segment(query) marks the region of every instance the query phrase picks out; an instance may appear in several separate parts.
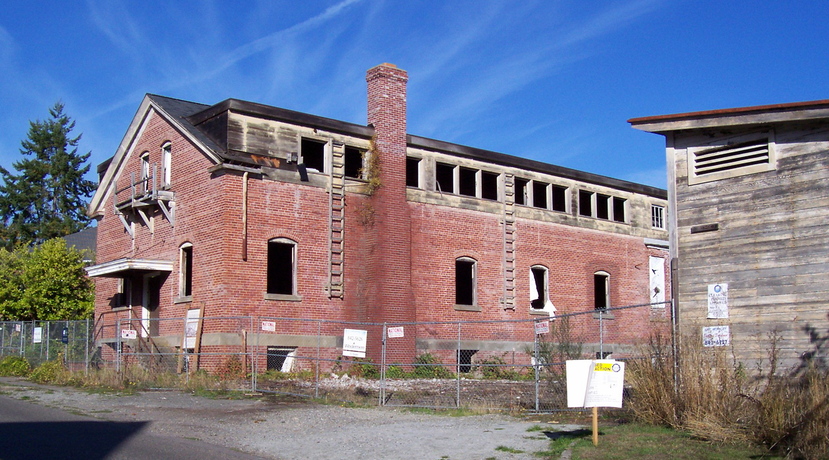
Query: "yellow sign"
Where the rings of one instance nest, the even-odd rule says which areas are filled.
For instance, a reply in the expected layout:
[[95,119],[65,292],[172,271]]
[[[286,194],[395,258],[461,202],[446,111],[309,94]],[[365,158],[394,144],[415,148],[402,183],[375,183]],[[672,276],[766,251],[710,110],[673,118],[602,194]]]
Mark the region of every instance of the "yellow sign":
[[596,363],[595,364],[594,371],[604,371],[611,372],[613,371],[612,367],[612,363],[606,363],[598,362]]

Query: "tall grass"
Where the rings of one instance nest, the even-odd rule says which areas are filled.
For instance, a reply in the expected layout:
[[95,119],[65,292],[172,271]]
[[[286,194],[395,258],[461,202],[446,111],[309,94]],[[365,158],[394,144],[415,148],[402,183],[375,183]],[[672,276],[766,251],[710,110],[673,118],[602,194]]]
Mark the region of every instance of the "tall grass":
[[699,337],[687,336],[682,339],[681,361],[675,362],[666,343],[658,337],[652,338],[646,349],[650,358],[628,362],[627,380],[633,390],[628,406],[640,421],[682,429],[700,438],[721,442],[753,442],[792,458],[829,458],[829,372],[812,362],[794,369],[778,369],[777,336],[770,337],[768,362],[755,371],[748,370],[739,363],[728,348],[704,348]]

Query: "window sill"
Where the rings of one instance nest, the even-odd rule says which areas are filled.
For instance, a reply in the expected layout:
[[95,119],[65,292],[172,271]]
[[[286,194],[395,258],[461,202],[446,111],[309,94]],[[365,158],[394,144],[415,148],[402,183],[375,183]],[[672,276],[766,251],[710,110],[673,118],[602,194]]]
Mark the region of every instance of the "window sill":
[[192,296],[182,296],[175,299],[174,298],[174,302],[175,304],[184,303],[188,303],[193,301]]
[[132,307],[125,305],[120,306],[114,307],[110,310],[114,312],[125,311],[129,310]]
[[530,308],[529,313],[532,315],[546,316],[550,316],[550,312],[546,310],[542,309],[538,309]]
[[[606,320],[611,320],[615,319],[615,317],[612,312],[603,311],[601,315],[601,319]],[[593,317],[594,319],[598,319],[600,318],[600,314],[598,310],[593,312]]]
[[265,300],[286,301],[298,302],[302,301],[302,297],[297,295],[280,294],[276,294],[266,293],[264,297]]
[[468,305],[456,304],[452,307],[457,311],[480,311],[482,310],[480,306],[474,305]]

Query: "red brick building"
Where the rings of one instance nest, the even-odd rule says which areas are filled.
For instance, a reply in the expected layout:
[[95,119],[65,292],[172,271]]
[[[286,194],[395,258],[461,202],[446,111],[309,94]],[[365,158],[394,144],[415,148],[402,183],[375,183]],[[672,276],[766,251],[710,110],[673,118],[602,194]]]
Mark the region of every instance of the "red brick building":
[[[101,345],[116,341],[116,319],[143,318],[129,325],[141,336],[176,347],[182,344],[182,321],[163,322],[199,308],[205,317],[231,317],[205,325],[201,345],[230,348],[245,340],[231,316],[321,319],[374,323],[513,320],[667,300],[666,191],[494,152],[409,135],[406,129],[406,72],[387,63],[368,70],[368,126],[358,125],[234,99],[211,106],[147,94],[115,155],[99,167],[100,184],[88,211],[98,219],[97,263],[87,271],[96,279],[96,337]],[[532,343],[532,333],[481,323],[466,346],[475,350],[498,350],[501,342]],[[300,347],[319,332],[333,345],[342,344],[342,326],[320,331],[296,324],[261,346]],[[437,325],[409,327],[402,344],[410,357],[422,350],[441,349]],[[631,327],[629,336],[615,339],[630,342],[639,332]],[[369,342],[369,356],[379,353]]]

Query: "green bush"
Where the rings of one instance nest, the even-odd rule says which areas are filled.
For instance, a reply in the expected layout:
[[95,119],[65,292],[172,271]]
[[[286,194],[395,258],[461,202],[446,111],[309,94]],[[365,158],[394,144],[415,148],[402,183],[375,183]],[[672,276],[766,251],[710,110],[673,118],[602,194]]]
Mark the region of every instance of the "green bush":
[[29,362],[25,358],[16,356],[9,356],[0,361],[0,376],[15,376],[24,377],[28,375],[31,369]]
[[351,376],[369,379],[379,379],[380,375],[378,366],[372,363],[371,359],[365,358],[367,359],[355,359],[348,372]]
[[416,357],[415,362],[415,367],[411,375],[415,378],[437,378],[441,379],[446,378],[452,378],[453,374],[447,369],[443,365],[436,357],[429,353],[425,353]]
[[29,376],[29,379],[38,383],[51,383],[60,384],[65,383],[68,377],[68,372],[60,361],[46,361],[32,371]]
[[405,378],[407,377],[406,373],[400,365],[390,365],[387,369],[385,374],[386,378],[399,379]]

